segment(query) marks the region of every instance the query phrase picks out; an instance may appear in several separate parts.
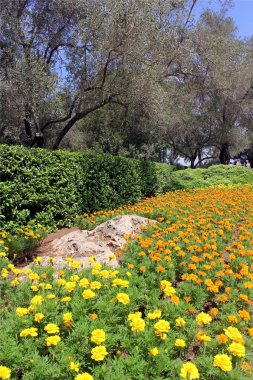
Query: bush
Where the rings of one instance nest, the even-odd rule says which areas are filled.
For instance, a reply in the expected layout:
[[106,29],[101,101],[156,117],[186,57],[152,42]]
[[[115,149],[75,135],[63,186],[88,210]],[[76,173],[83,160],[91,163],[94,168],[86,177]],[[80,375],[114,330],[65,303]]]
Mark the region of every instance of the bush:
[[62,151],[57,152],[41,149],[29,149],[19,146],[11,146],[1,145],[0,150],[0,228],[8,228],[8,224],[25,225],[31,221],[42,224],[47,227],[53,228],[72,224],[76,214],[83,212],[88,213],[103,209],[113,209],[125,204],[131,204],[142,198],[164,192],[171,188],[170,181],[171,172],[175,168],[170,165],[143,161],[107,155],[92,155],[81,152],[73,153]]
[[173,189],[183,189],[200,188],[223,184],[225,185],[242,183],[241,184],[253,183],[253,171],[247,168],[239,166],[216,165],[210,167],[206,169],[187,169],[183,171],[176,171],[171,174],[170,183]]

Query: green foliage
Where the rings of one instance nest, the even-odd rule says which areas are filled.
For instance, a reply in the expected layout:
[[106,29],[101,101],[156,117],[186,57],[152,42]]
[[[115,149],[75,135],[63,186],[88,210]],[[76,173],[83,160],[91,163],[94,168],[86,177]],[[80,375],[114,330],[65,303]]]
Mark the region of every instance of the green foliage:
[[171,190],[178,189],[186,189],[207,187],[216,185],[220,185],[239,184],[237,183],[245,184],[253,182],[253,171],[247,168],[238,166],[214,165],[206,169],[188,169],[181,171],[176,171],[171,175],[171,179],[170,183],[172,186]]
[[13,224],[24,225],[31,221],[53,228],[71,224],[77,214],[105,209],[113,209],[125,204],[131,204],[142,198],[164,192],[169,189],[170,178],[173,166],[119,157],[107,155],[92,155],[81,152],[73,153],[62,151],[55,152],[41,149],[27,149],[23,147],[1,145],[0,150],[0,228],[13,228]]

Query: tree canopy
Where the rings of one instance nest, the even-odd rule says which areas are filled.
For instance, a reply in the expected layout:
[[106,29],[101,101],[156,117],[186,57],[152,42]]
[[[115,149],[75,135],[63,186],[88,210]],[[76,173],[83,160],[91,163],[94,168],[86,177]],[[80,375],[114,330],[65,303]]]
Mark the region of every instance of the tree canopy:
[[193,17],[196,0],[94,0],[90,1],[76,0],[0,0],[0,22],[1,26],[0,45],[1,104],[0,133],[1,143],[20,143],[32,147],[43,146],[55,149],[62,147],[73,149],[89,148],[94,150],[163,161],[175,161],[179,155],[190,161],[192,167],[209,157],[219,157],[222,163],[227,163],[231,154],[248,146],[251,141],[253,98],[253,39],[243,40],[238,38],[233,20],[221,12],[205,11],[197,22]]

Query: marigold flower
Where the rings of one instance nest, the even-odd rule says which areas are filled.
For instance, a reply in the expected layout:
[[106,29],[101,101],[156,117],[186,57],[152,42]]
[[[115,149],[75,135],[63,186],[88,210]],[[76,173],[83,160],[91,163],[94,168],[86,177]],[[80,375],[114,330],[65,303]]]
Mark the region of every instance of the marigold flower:
[[78,374],[75,378],[75,380],[94,380],[93,375],[92,377],[89,373],[85,372],[85,373]]
[[108,355],[108,351],[107,353],[106,348],[105,346],[98,346],[96,347],[91,350],[91,354],[92,354],[91,358],[96,361],[100,361],[104,360],[105,356]]
[[73,362],[74,361],[70,362],[70,369],[76,372],[80,371],[79,370],[79,365],[75,363]]
[[125,305],[127,305],[130,301],[128,294],[124,293],[118,293],[116,296],[117,301]]
[[20,337],[30,337],[28,336],[34,337],[38,336],[38,329],[33,327],[29,328],[27,328],[21,331],[20,333]]
[[59,333],[59,328],[56,324],[50,323],[51,324],[47,324],[44,328],[44,329],[48,334],[52,334]]
[[181,339],[176,339],[175,344],[176,347],[185,347],[186,345],[186,344],[185,340]]
[[236,316],[232,315],[228,315],[227,320],[228,322],[233,323],[238,323],[238,320]]
[[213,365],[220,368],[222,370],[228,372],[232,370],[232,364],[231,359],[228,355],[224,354],[219,354],[214,357]]
[[211,337],[207,335],[202,331],[199,331],[197,334],[196,339],[197,341],[202,342],[207,342],[211,341]]
[[87,300],[95,297],[96,295],[92,290],[88,289],[86,291],[85,289],[82,293],[83,298],[85,298]]
[[102,286],[100,282],[96,281],[92,281],[90,284],[90,288],[93,290],[100,289]]
[[154,311],[147,314],[147,318],[148,318],[152,320],[157,319],[161,317],[161,311],[156,309],[155,311],[154,309]]
[[242,341],[242,335],[239,330],[236,327],[230,326],[226,329],[224,329],[225,335],[229,337],[232,340],[236,342],[241,341]]
[[90,340],[92,340],[90,341],[96,344],[99,345],[104,342],[106,338],[105,331],[102,329],[96,329],[92,331]]
[[94,320],[98,318],[97,314],[90,314],[89,317],[90,319]]
[[149,354],[152,356],[157,356],[159,353],[158,349],[156,348],[158,347],[155,347],[149,350]]
[[160,320],[154,324],[154,327],[156,335],[163,339],[163,340],[167,338],[167,333],[168,333],[170,329],[170,325],[168,321],[164,320]]
[[0,365],[0,379],[4,379],[2,380],[9,379],[11,376],[11,371],[8,367]]
[[61,301],[66,303],[70,302],[71,298],[72,297],[66,296],[68,297],[63,297],[61,300]]
[[51,346],[56,346],[61,340],[60,336],[56,335],[52,335],[45,339],[46,343],[46,344],[48,347]]
[[217,337],[216,337],[219,343],[224,344],[226,344],[228,340],[227,336],[224,334],[219,334],[221,335],[217,335]]
[[248,329],[248,335],[251,337],[253,337],[253,327],[252,327]]
[[233,356],[244,357],[245,355],[245,348],[241,343],[233,342],[232,342],[227,349],[228,351],[232,353]]
[[136,332],[140,332],[144,331],[145,327],[145,323],[144,319],[143,319],[139,317],[135,317],[137,318],[133,318],[131,322],[130,321],[131,330]]
[[63,321],[65,326],[67,327],[71,327],[72,325],[72,321],[73,317],[71,312],[66,312],[68,313],[64,313],[63,316]]
[[184,319],[182,317],[178,317],[175,321],[176,322],[176,326],[179,327],[183,328],[184,327],[186,323]]
[[246,321],[250,320],[250,315],[248,311],[244,310],[239,310],[238,313],[241,318]]
[[219,311],[217,308],[211,308],[209,314],[213,317],[217,316]]
[[186,380],[190,380],[199,379],[199,373],[197,368],[194,364],[190,362],[185,362],[187,363],[184,363],[181,369],[180,373],[180,377],[181,377]]
[[18,307],[16,310],[16,314],[20,317],[22,317],[28,314],[29,314],[29,312],[28,308],[26,308]]
[[65,287],[65,288],[68,292],[72,292],[74,289],[76,285],[76,282],[72,281],[68,281],[70,282],[66,282]]
[[44,314],[42,313],[36,313],[34,316],[34,321],[38,323],[40,323],[44,317]]
[[38,295],[34,296],[31,300],[31,305],[34,306],[40,305],[42,304],[44,300],[42,296],[41,295]]
[[210,324],[212,320],[212,318],[209,314],[202,312],[197,315],[196,320],[198,324],[199,325]]

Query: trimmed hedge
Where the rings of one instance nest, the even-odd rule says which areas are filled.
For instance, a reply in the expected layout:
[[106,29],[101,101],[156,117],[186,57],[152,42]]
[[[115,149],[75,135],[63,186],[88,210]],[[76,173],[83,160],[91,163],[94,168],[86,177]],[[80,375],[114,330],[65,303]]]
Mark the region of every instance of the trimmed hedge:
[[239,184],[237,183],[245,184],[253,182],[253,170],[245,167],[239,166],[216,165],[210,167],[206,169],[188,169],[181,171],[176,171],[172,174],[170,178],[170,182],[171,190],[180,189],[185,189],[200,188],[224,184],[222,185]]
[[69,225],[73,222],[76,215],[84,212],[88,213],[103,209],[114,209],[125,204],[131,204],[145,197],[151,196],[168,191],[171,187],[170,180],[172,171],[176,168],[170,165],[143,161],[107,155],[93,155],[80,152],[74,153],[63,151],[52,151],[41,149],[30,149],[20,146],[12,146],[0,145],[0,228],[6,228],[15,224],[24,225],[29,222],[40,223],[47,227],[54,228]]

